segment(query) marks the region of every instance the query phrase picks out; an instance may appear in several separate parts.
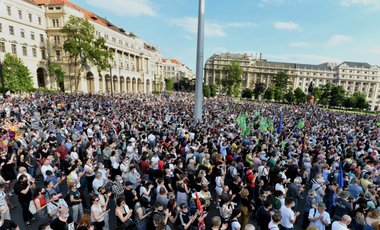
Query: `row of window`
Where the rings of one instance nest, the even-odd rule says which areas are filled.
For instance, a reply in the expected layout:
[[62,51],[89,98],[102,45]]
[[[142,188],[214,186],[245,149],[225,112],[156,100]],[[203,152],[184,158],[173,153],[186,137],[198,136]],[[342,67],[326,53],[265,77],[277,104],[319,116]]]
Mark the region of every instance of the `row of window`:
[[[118,43],[122,45],[124,44],[125,46],[129,47],[129,42],[128,44],[128,42],[123,42],[123,40],[119,40]],[[101,36],[101,32],[100,31],[96,31],[96,36],[100,37]],[[104,38],[107,40],[109,40],[109,36],[108,34],[104,34]],[[117,38],[113,37],[112,36],[111,40],[116,43],[117,42]],[[133,48],[134,48],[134,44],[133,46],[132,43],[130,47]]]
[[[7,6],[7,12],[9,16],[12,16],[12,10],[11,6]],[[33,22],[33,15],[30,13],[26,14],[29,16],[27,17],[29,22]],[[18,15],[19,19],[23,19],[23,12],[22,10],[18,10]],[[39,18],[37,20],[39,25],[43,24],[42,23],[42,21],[41,17],[37,17]]]
[[[15,44],[11,44],[11,53],[17,55],[17,45]],[[22,55],[24,56],[28,56],[28,49],[25,45],[21,47],[22,51]],[[61,51],[56,50],[55,53],[55,60],[60,61],[61,59]],[[6,53],[5,43],[4,42],[0,42],[0,52]],[[42,59],[47,59],[46,52],[45,48],[41,50],[41,55]],[[32,57],[37,57],[37,48],[32,48]]]

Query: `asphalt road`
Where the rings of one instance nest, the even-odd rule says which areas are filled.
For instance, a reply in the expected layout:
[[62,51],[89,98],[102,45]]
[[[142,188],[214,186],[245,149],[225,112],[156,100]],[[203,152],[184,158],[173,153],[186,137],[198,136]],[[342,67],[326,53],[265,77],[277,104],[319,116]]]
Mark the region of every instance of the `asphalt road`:
[[[38,229],[38,225],[43,222],[40,220],[36,222],[32,222],[32,227],[27,227],[24,223],[22,215],[22,209],[18,202],[17,195],[15,195],[9,199],[11,199],[12,204],[16,204],[19,206],[11,211],[11,219],[19,226],[21,230],[25,230]],[[109,219],[110,229],[113,230],[116,226],[116,219],[114,211],[115,209],[115,204],[113,200],[110,200],[109,205],[111,210],[109,213]],[[297,219],[295,226],[295,230],[301,230],[303,214],[302,210],[304,206],[305,200],[300,200],[297,207],[301,214]],[[219,210],[215,208],[215,204],[212,202],[209,210],[209,214],[206,219],[206,223],[211,222],[211,218],[214,216],[220,215]],[[62,194],[67,194],[67,185],[66,180],[60,185],[60,187]],[[214,186],[210,185],[210,192],[214,195],[215,191]],[[37,182],[37,187],[43,187],[43,182]],[[250,222],[256,226],[255,222],[251,219],[252,213],[250,216]],[[306,198],[307,193],[305,191],[303,195]],[[84,210],[84,212],[90,214],[90,211]],[[37,215],[34,216],[38,219]],[[72,213],[70,210],[70,216]],[[88,204],[90,204],[88,199]]]

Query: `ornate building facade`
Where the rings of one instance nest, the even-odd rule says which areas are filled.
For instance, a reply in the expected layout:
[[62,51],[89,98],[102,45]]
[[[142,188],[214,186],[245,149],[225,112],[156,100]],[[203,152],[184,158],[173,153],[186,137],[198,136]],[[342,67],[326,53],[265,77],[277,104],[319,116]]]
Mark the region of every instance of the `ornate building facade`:
[[174,80],[174,82],[178,82],[183,79],[186,78],[190,80],[194,79],[195,77],[192,70],[184,64],[176,60],[172,59],[162,59],[162,60],[164,67],[164,78],[173,78]]
[[[33,76],[34,86],[52,89],[59,88],[68,92],[72,91],[87,92],[135,92],[150,92],[154,90],[159,90],[159,79],[163,79],[163,66],[161,54],[157,49],[132,33],[127,33],[124,29],[117,26],[106,19],[90,12],[66,0],[1,0],[0,5],[0,58],[4,57],[5,53],[9,52],[14,53],[21,57]],[[97,67],[90,64],[86,65],[80,72],[80,76],[74,76],[74,63],[64,51],[63,46],[66,37],[60,31],[71,15],[87,18],[95,28],[95,35],[104,37],[106,41],[106,47],[114,52],[114,60],[109,70],[98,72]],[[59,62],[65,72],[64,80],[61,84],[57,85],[55,78],[48,73],[48,65]]]
[[231,60],[238,60],[240,65],[243,70],[243,79],[242,88],[253,88],[256,82],[264,83],[267,88],[271,86],[273,82],[274,76],[280,72],[284,72],[289,75],[293,84],[293,89],[299,87],[306,93],[308,86],[312,81],[316,87],[320,87],[324,84],[330,82],[336,85],[340,85],[350,94],[357,92],[361,92],[367,95],[367,99],[372,111],[379,111],[380,105],[380,70],[379,66],[358,62],[324,63],[316,65],[276,62],[272,62],[258,58],[252,56],[254,55],[222,53],[223,54],[215,54],[208,58],[205,64],[204,72],[204,80],[205,84],[216,84],[216,79],[224,77],[222,70],[223,66],[231,64]]

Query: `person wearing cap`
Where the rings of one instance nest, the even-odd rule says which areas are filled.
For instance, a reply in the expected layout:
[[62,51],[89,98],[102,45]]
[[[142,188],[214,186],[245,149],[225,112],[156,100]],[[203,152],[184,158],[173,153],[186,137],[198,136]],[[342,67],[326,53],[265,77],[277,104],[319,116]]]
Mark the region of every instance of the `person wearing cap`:
[[342,191],[339,195],[339,199],[338,197],[335,201],[336,207],[333,219],[338,221],[341,220],[342,216],[347,214],[348,215],[350,211],[352,211],[354,207],[354,205],[355,199],[348,200],[351,194],[350,192],[346,191]]
[[126,181],[124,185],[125,185],[125,189],[124,194],[125,201],[129,208],[133,209],[134,206],[138,199],[137,195],[135,190],[132,190],[132,188],[134,184],[130,181]]
[[326,206],[325,204],[321,202],[322,203],[318,203],[317,209],[314,208],[310,209],[309,215],[308,216],[310,223],[310,225],[313,225],[318,227],[318,230],[325,230],[325,227],[331,224],[330,215],[324,210],[326,210]]

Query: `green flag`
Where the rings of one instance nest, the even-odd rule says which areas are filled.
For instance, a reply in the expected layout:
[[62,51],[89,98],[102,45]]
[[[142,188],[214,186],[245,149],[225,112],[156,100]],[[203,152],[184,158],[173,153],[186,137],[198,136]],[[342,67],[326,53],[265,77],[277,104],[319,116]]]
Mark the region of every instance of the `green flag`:
[[246,133],[244,134],[249,135],[251,134],[250,129],[250,122],[249,122],[246,129]]
[[297,125],[294,127],[296,128],[300,127],[302,129],[305,125],[303,121],[299,121]]
[[262,117],[260,123],[260,132],[266,132],[267,130],[267,120]]
[[230,108],[228,104],[226,111],[229,112]]
[[273,123],[272,119],[269,119],[269,130],[272,132],[274,130]]

